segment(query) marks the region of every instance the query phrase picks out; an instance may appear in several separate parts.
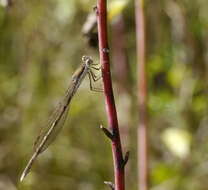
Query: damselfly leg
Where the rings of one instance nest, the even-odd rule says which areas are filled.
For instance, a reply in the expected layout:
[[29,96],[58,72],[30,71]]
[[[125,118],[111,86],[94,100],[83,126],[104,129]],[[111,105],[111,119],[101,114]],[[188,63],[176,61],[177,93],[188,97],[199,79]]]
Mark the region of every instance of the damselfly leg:
[[[93,82],[95,82],[99,81],[102,77],[101,75],[99,76],[94,73],[92,69],[94,69],[98,71],[101,70],[101,67],[95,67],[91,66],[90,71],[89,69],[88,75],[90,83],[90,88],[92,91],[99,92],[103,92],[103,89],[102,88],[98,88],[93,86]],[[96,66],[97,65],[99,64],[92,64]]]
[[91,69],[88,74],[91,75],[93,81],[96,82],[102,78],[101,74],[100,76],[96,75],[95,74]]
[[[103,92],[103,89],[95,87],[93,87],[92,82],[92,80],[95,82],[93,78],[91,73],[89,71],[88,75],[90,83],[90,90],[97,92]],[[98,79],[99,80],[101,77]]]
[[91,69],[94,69],[99,71],[100,69],[101,71],[101,66],[97,67],[91,66]]

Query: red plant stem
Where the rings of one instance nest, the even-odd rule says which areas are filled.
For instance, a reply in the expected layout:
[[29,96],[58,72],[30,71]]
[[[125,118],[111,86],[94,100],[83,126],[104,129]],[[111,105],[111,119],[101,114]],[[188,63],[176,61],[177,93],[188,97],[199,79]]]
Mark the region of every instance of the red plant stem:
[[145,61],[146,63],[145,56],[146,52],[145,51],[145,28],[144,7],[144,0],[135,0],[136,6],[136,32],[137,52],[138,74],[138,96],[139,108],[138,107],[139,114],[139,119],[138,132],[137,130],[138,136],[138,170],[139,176],[138,183],[138,189],[141,190],[147,190],[149,189],[148,178],[148,156],[147,135],[147,89],[146,74]]
[[107,29],[107,21],[106,0],[98,0],[97,9],[97,16],[98,30],[99,46],[100,62],[102,66],[102,74],[104,86],[104,93],[105,97],[106,109],[108,119],[109,127],[112,132],[113,136],[112,141],[112,149],[114,165],[115,186],[115,190],[125,190],[124,163],[120,138],[118,123],[116,110],[113,92],[112,85],[110,69],[110,64],[108,44]]

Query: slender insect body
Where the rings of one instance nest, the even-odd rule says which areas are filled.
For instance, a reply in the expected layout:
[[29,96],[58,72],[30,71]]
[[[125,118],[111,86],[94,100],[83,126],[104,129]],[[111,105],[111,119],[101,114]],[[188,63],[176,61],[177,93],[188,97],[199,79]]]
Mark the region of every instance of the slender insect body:
[[36,159],[38,155],[48,148],[48,147],[54,140],[55,139],[62,128],[66,119],[68,112],[70,103],[72,98],[76,92],[80,85],[83,80],[87,74],[91,75],[91,66],[93,63],[92,59],[88,56],[83,56],[82,59],[83,63],[81,67],[76,71],[72,77],[72,81],[69,88],[68,89],[64,98],[58,105],[52,114],[46,126],[41,130],[40,134],[37,138],[34,145],[34,152],[32,156],[26,166],[21,176],[20,180],[21,182],[24,178],[29,172],[31,168],[33,163]]

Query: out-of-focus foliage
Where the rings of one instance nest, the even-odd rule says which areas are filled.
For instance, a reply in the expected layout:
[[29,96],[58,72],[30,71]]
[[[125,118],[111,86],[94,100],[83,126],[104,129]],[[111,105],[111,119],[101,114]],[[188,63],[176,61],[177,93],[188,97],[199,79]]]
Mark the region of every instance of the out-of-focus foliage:
[[119,15],[120,15],[127,5],[128,1],[129,0],[113,0],[115,1],[110,1],[109,5],[108,6],[108,19],[111,20],[115,17]]
[[169,148],[172,153],[180,158],[185,158],[190,152],[190,146],[191,140],[190,135],[187,130],[183,130],[179,128],[166,128],[168,129],[164,130],[162,137],[162,141],[163,140],[165,145]]
[[[109,189],[103,184],[104,180],[113,180],[112,158],[110,143],[99,129],[99,125],[107,126],[103,94],[89,91],[89,83],[87,79],[82,84],[71,104],[67,122],[59,136],[50,148],[40,156],[29,174],[23,182],[19,184],[19,177],[32,152],[33,143],[42,125],[47,120],[48,116],[63,95],[70,81],[71,75],[80,64],[82,55],[91,55],[98,63],[98,50],[89,47],[81,32],[84,23],[88,14],[96,3],[94,0],[47,0],[43,1],[31,0],[0,0],[0,163],[0,189],[39,190],[55,190],[76,189],[80,190]],[[176,0],[154,1],[145,1],[147,33],[147,53],[149,96],[149,132],[151,185],[154,190],[206,190],[208,183],[207,179],[208,173],[207,161],[208,143],[208,100],[207,96],[208,82],[208,0]],[[110,7],[109,32],[113,71],[114,87],[123,144],[125,150],[130,150],[131,154],[127,169],[127,189],[136,190],[137,173],[136,169],[136,129],[138,118],[136,100],[136,86],[137,75],[136,70],[134,8],[134,1],[117,1],[109,0]],[[118,56],[119,45],[125,54],[127,62],[121,63]],[[120,33],[124,34],[116,42],[116,37]],[[120,43],[123,39],[124,44]]]

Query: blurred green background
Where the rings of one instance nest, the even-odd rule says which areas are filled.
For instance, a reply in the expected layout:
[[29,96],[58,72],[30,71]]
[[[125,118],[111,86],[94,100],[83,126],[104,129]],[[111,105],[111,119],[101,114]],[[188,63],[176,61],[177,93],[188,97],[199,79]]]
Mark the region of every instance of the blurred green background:
[[[110,142],[99,129],[99,125],[107,126],[103,94],[89,91],[89,82],[86,78],[72,102],[67,120],[63,129],[54,143],[40,156],[29,174],[21,184],[19,178],[33,150],[33,143],[41,127],[63,95],[71,79],[71,75],[80,65],[82,55],[90,55],[98,63],[98,50],[95,43],[92,48],[89,38],[83,35],[82,29],[87,17],[96,3],[94,0],[47,0],[43,1],[35,0],[0,0],[0,190],[56,190],[75,189],[82,190],[109,189],[102,181],[113,181],[112,156]],[[207,96],[208,74],[208,0],[150,0],[145,2],[147,33],[147,61],[149,100],[148,104],[149,114],[149,141],[151,184],[151,190],[207,190],[208,182],[208,115],[208,100]],[[134,2],[129,0],[109,0],[109,42],[112,61],[112,72],[116,102],[124,151],[130,150],[130,158],[126,170],[126,177],[127,189],[137,190],[137,161],[136,130],[138,122],[137,103],[137,86]]]

